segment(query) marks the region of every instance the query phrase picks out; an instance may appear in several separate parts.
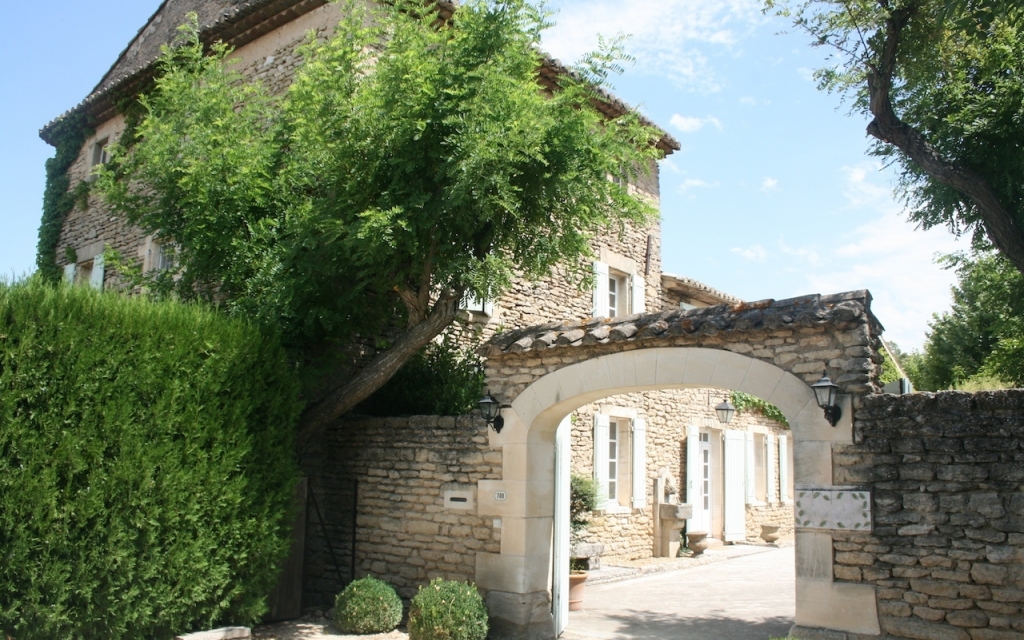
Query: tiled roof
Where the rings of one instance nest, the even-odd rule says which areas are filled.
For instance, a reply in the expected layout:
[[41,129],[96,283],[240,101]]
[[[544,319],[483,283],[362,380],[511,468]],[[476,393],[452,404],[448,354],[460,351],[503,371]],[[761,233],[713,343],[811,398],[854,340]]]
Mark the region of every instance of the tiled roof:
[[480,348],[479,354],[489,357],[526,352],[536,352],[566,347],[625,342],[689,335],[696,337],[732,333],[747,333],[760,330],[770,331],[787,327],[805,327],[854,322],[869,322],[881,329],[881,325],[869,310],[871,297],[866,289],[826,296],[817,294],[777,301],[772,299],[733,305],[726,304],[689,310],[675,310],[659,313],[634,315],[616,318],[598,318],[565,323],[559,322],[535,326],[496,335]]
[[[79,104],[53,120],[42,128],[40,135],[44,141],[54,144],[62,123],[73,113],[84,111],[97,123],[112,116],[115,105],[114,95],[139,93],[152,76],[154,64],[159,56],[161,46],[174,40],[178,26],[186,21],[187,13],[197,13],[202,41],[208,44],[218,41],[239,47],[306,13],[326,4],[328,0],[165,0],[115,62],[92,92]],[[612,94],[602,91],[600,109],[611,118],[621,115],[632,109]],[[548,59],[540,72],[541,80],[548,84],[568,70],[557,60]],[[670,134],[665,132],[657,144],[667,155],[681,146]],[[455,4],[446,0],[440,0],[438,4],[443,14],[450,16]],[[650,120],[642,118],[647,125],[656,126]]]
[[723,292],[694,279],[662,272],[662,286],[673,291],[677,291],[687,296],[698,300],[706,304],[720,304],[724,303],[739,304],[743,302],[740,298]]

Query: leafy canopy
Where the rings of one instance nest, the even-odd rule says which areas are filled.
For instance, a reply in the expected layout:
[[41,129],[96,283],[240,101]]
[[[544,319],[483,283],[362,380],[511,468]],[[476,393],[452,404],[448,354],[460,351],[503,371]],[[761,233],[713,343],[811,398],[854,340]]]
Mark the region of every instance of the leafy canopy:
[[[813,44],[834,49],[834,65],[816,71],[821,89],[841,93],[855,111],[874,119],[867,130],[877,138],[871,152],[900,167],[897,191],[910,206],[909,218],[924,228],[945,224],[954,234],[971,234],[979,248],[991,241],[1021,269],[1024,260],[1019,251],[1006,251],[1024,236],[1024,89],[1024,6],[1015,0],[766,0],[767,7],[777,9],[814,38]],[[1003,237],[994,236],[993,212],[999,208],[1008,213]],[[890,101],[895,116],[888,131],[886,109]]]
[[1024,277],[1004,258],[992,252],[946,257],[946,264],[957,271],[958,283],[953,289],[953,305],[950,311],[934,317],[925,347],[920,367],[921,388],[937,390],[963,386],[970,380],[993,379],[1017,386],[1024,385]]
[[583,60],[552,94],[538,84],[540,33],[548,25],[546,14],[524,0],[469,0],[444,25],[419,2],[402,1],[369,9],[356,2],[344,2],[342,21],[328,40],[310,39],[300,52],[305,60],[288,91],[278,97],[233,69],[223,44],[204,55],[195,23],[182,27],[180,43],[164,50],[154,90],[141,98],[143,114],[97,183],[114,211],[174,246],[176,274],[150,285],[186,298],[199,296],[218,301],[227,309],[278,326],[292,344],[378,333],[403,316],[410,325],[420,322],[438,299],[470,291],[479,298],[493,298],[508,286],[515,273],[538,278],[560,262],[581,282],[591,239],[599,231],[649,219],[653,207],[608,179],[609,174],[646,170],[658,155],[653,143],[660,135],[631,112],[610,122],[595,106],[597,91],[624,58],[614,42]]

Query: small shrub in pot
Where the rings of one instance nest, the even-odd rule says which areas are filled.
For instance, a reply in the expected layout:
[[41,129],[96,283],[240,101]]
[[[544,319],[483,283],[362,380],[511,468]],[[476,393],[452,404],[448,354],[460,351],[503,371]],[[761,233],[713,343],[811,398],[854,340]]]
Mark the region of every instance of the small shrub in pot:
[[397,627],[402,618],[402,603],[393,586],[370,575],[349,584],[337,597],[334,609],[334,622],[343,633],[365,634],[386,633]]
[[412,599],[409,622],[409,640],[484,640],[488,632],[488,614],[482,598],[474,585],[462,582],[448,581],[438,578],[425,587],[421,587],[418,594]]

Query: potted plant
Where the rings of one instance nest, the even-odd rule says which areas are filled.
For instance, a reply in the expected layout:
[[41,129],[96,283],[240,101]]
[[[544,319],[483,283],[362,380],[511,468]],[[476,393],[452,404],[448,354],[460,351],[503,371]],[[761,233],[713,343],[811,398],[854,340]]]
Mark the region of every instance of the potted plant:
[[[570,547],[574,549],[579,546],[583,533],[590,521],[591,515],[597,505],[597,486],[593,479],[583,476],[572,474],[570,492]],[[588,575],[586,559],[570,558],[569,591],[569,610],[582,610],[584,585]]]

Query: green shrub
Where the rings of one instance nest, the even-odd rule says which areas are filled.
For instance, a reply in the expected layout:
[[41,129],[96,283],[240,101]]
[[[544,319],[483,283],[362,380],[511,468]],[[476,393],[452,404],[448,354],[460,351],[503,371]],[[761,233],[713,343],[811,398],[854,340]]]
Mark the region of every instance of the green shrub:
[[481,596],[474,585],[462,582],[448,581],[438,578],[425,587],[421,587],[418,594],[412,599],[409,622],[409,640],[484,640],[488,631],[488,615]]
[[358,412],[376,416],[429,415],[463,415],[476,410],[484,388],[484,375],[480,359],[475,353],[475,345],[460,347],[453,335],[446,335],[442,342],[432,342],[414,356],[383,386],[357,408]]
[[266,609],[265,600],[288,548],[291,498],[297,471],[294,461],[293,432],[298,413],[297,386],[279,345],[247,324],[227,320],[211,310],[169,302],[159,303],[32,281],[0,286],[0,636],[18,640],[90,638],[164,640],[176,634],[226,623],[254,623]]
[[339,629],[345,633],[365,634],[390,632],[401,622],[402,612],[402,601],[392,586],[371,576],[351,582],[337,597],[334,610],[334,620]]

